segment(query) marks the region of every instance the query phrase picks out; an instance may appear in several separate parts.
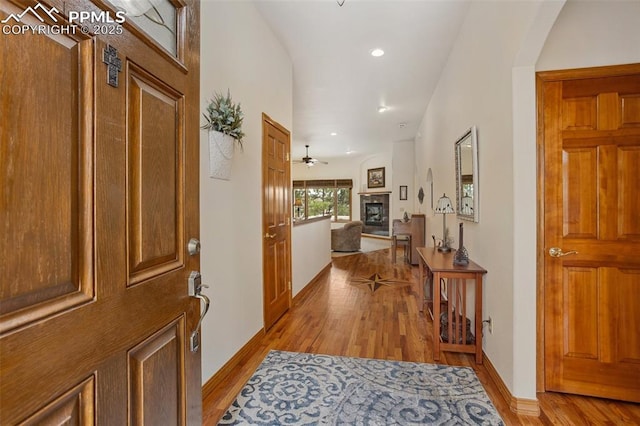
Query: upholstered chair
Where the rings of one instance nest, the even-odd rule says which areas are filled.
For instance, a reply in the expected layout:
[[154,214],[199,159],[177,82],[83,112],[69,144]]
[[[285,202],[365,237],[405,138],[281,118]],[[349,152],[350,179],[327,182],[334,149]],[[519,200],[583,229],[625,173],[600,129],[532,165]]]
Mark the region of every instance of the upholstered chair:
[[346,252],[359,251],[361,247],[361,236],[363,228],[363,223],[360,221],[353,221],[347,223],[341,228],[331,230],[331,248],[333,251]]

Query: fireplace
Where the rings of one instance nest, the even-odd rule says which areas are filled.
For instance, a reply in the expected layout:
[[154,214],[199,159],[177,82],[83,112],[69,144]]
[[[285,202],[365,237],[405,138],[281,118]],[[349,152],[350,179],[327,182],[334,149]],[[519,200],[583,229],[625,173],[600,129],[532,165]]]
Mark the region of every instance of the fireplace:
[[365,222],[364,220],[365,225],[378,226],[382,225],[383,221],[383,203],[366,203],[365,206]]
[[364,223],[363,233],[368,234],[385,236],[389,236],[389,194],[369,194],[360,194],[360,220]]

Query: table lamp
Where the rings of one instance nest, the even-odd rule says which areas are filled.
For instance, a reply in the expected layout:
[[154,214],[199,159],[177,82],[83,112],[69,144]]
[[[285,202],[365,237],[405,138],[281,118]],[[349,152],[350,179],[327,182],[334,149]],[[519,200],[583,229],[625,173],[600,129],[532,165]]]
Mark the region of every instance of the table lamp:
[[454,209],[453,209],[451,200],[444,194],[438,201],[435,210],[435,214],[443,214],[443,230],[442,243],[440,247],[438,247],[438,251],[447,253],[451,251],[448,242],[446,226],[446,214],[456,213]]
[[300,216],[300,211],[302,207],[302,203],[301,199],[296,199],[294,203],[294,204],[296,211],[296,216],[298,219],[301,215]]

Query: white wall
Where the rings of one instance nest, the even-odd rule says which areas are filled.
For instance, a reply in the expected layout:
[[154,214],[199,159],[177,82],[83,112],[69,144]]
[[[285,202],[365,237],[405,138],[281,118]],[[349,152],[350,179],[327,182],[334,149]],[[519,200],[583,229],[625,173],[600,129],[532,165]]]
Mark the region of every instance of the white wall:
[[[391,171],[392,179],[391,213],[390,216],[391,220],[396,219],[402,219],[405,212],[409,214],[418,213],[414,209],[414,198],[417,191],[414,186],[414,158],[415,154],[413,141],[401,141],[393,143],[392,167]],[[400,200],[400,185],[407,186],[407,200]]]
[[494,332],[484,336],[484,349],[514,396],[535,400],[536,334],[535,298],[536,294],[536,147],[535,69],[558,69],[640,62],[640,2],[636,1],[561,1],[499,2],[474,2],[427,111],[416,139],[416,159],[417,181],[422,182],[421,171],[433,168],[436,198],[443,192],[455,194],[453,140],[472,124],[478,125],[480,172],[480,224],[465,224],[465,243],[472,258],[488,269],[484,298],[484,317],[491,315],[494,321]]
[[551,70],[590,67],[640,62],[640,0],[616,0],[582,1],[571,0],[566,3],[549,35],[536,65],[536,70]]
[[329,164],[318,164],[312,167],[308,167],[300,163],[294,163],[291,170],[292,180],[319,179],[353,179],[354,186],[359,192],[360,177],[357,165],[362,161],[362,157],[358,156],[348,156],[343,158],[332,158],[326,159]]
[[[393,190],[393,172],[392,167],[393,145],[389,144],[387,151],[380,152],[380,153],[363,158],[359,165],[360,169],[360,189],[356,192],[384,192]],[[378,188],[368,188],[368,170],[371,169],[379,168],[384,166],[385,170],[385,186]]]
[[[416,169],[425,172],[432,167],[434,180],[434,202],[445,193],[451,198],[455,199],[454,142],[474,124],[478,130],[480,223],[465,222],[465,245],[472,259],[487,269],[483,302],[484,318],[492,317],[494,323],[493,334],[485,333],[483,348],[509,388],[513,390],[513,350],[515,327],[512,301],[514,292],[513,261],[513,239],[512,96],[511,76],[513,64],[521,43],[537,12],[539,2],[472,2],[469,12],[423,119],[416,142]],[[441,238],[441,216],[428,216],[428,230]],[[457,221],[454,215],[448,215],[447,224],[454,234]],[[535,388],[524,396],[535,398]],[[424,203],[429,203],[427,187]],[[423,181],[424,175],[417,179]]]
[[512,394],[520,398],[535,399],[536,383],[536,308],[537,284],[537,219],[536,214],[537,210],[536,117],[536,94],[534,65],[545,42],[547,36],[564,4],[564,0],[558,1],[542,1],[535,17],[529,27],[515,59],[512,71],[513,159],[513,274],[514,280],[512,300],[513,322],[513,370],[512,383],[509,384]]
[[292,292],[294,297],[301,290],[324,268],[331,263],[331,223],[330,219],[326,219],[294,226],[292,232]]
[[211,309],[204,321],[202,340],[203,384],[263,327],[261,188],[262,119],[260,114],[265,113],[292,131],[292,64],[288,55],[261,17],[252,3],[202,1],[201,9],[201,111],[215,91],[225,92],[229,88],[234,101],[240,102],[245,115],[243,129],[246,134],[243,152],[236,150],[230,182],[208,178],[208,149],[206,132],[202,132],[200,146],[201,163],[200,194],[201,240],[202,244],[201,265],[204,282],[211,287],[205,291],[212,299]]

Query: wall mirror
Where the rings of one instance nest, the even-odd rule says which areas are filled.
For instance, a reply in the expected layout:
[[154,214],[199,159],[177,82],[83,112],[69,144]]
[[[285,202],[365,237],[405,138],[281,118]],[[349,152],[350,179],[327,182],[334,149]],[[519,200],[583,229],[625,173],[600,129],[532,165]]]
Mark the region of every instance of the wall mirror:
[[477,131],[474,125],[462,135],[455,143],[456,181],[456,195],[457,205],[456,212],[458,218],[475,222],[479,222],[479,201],[478,158]]

